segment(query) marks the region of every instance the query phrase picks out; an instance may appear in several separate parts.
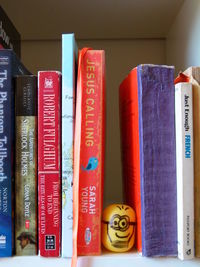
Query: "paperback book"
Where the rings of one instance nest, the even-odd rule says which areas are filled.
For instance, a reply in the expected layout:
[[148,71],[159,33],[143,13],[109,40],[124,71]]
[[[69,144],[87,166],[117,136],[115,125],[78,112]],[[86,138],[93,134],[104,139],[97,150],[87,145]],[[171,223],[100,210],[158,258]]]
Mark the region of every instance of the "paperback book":
[[37,91],[37,80],[36,76],[26,75],[15,77],[15,91],[16,133],[15,176],[15,237],[16,255],[37,255],[37,152],[36,154],[37,146],[37,120],[36,113],[37,97],[36,99]]
[[192,83],[193,99],[193,131],[194,159],[194,228],[195,250],[195,255],[196,257],[200,257],[200,226],[199,228],[200,222],[200,163],[199,165],[200,157],[200,115],[199,117],[200,111],[200,105],[199,107],[200,99],[200,67],[195,67],[193,66],[184,71],[183,73],[189,77],[189,82]]
[[61,79],[61,74],[56,71],[39,71],[38,76],[38,195],[39,229],[39,252],[41,256],[50,257],[56,257],[60,256],[61,244],[61,183],[60,154],[60,140],[61,136],[60,129],[60,101]]
[[178,238],[178,257],[183,260],[186,259],[192,259],[194,256],[194,175],[193,152],[193,121],[192,98],[192,84],[187,82],[180,82],[175,85],[175,111],[176,133],[176,157],[177,189],[177,216]]
[[26,68],[21,64],[15,53],[11,50],[5,50],[0,50],[0,118],[0,177],[0,257],[7,257],[12,255],[14,246],[14,205],[13,201],[14,191],[14,163],[15,147],[14,143],[15,139],[15,121],[14,98],[14,94],[13,77],[16,75],[30,74]]
[[[77,93],[76,116],[75,136],[74,181],[74,213],[77,208],[77,204],[79,213],[75,213],[74,232],[74,238],[78,233],[76,241],[78,255],[97,255],[101,253],[101,220],[103,197],[104,160],[104,146],[105,148],[104,131],[105,112],[104,105],[104,86],[105,64],[105,58],[104,51],[100,50],[94,50],[85,48],[81,50],[79,54],[78,75]],[[79,196],[77,196],[77,191],[79,192]]]
[[74,34],[63,34],[62,37],[62,257],[72,257],[72,239],[73,217],[73,155],[74,133],[75,100],[76,73],[77,61],[77,48],[75,40]]

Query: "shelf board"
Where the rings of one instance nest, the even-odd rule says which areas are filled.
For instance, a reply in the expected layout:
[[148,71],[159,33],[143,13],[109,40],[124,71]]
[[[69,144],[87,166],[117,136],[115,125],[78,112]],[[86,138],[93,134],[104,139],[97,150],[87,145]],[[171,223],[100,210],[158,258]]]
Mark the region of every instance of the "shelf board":
[[[162,267],[182,267],[183,261],[173,257],[149,258],[143,257],[135,252],[128,253],[122,253],[124,254],[116,253],[105,253],[100,256],[83,256],[78,258],[78,267],[112,267],[110,266],[119,267],[127,267],[131,266],[144,267],[160,267],[162,263]],[[25,256],[19,257],[15,256],[10,258],[0,258],[0,265],[4,267],[21,267],[25,266],[30,267],[37,267],[35,266],[44,267],[71,267],[71,259],[57,258],[46,258],[38,256]],[[199,267],[200,259],[194,258],[196,259],[184,261],[184,266],[187,267]]]

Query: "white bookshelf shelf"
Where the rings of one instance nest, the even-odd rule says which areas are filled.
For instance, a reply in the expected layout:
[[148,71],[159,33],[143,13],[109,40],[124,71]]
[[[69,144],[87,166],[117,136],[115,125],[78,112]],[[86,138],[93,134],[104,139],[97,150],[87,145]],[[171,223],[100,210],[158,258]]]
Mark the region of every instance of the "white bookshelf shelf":
[[[111,253],[107,253],[100,256],[87,256],[78,258],[78,263],[77,267],[127,267],[131,266],[144,267],[160,267],[162,264],[162,267],[181,267],[184,263],[184,267],[195,267],[200,266],[200,259],[195,259],[186,261],[182,261],[176,258],[171,257],[165,258],[149,258],[143,257],[137,253],[131,253],[115,254]],[[71,267],[71,260],[62,258],[45,258],[38,256],[30,256],[16,257],[0,259],[0,266],[5,267],[24,267],[22,266],[31,267]]]

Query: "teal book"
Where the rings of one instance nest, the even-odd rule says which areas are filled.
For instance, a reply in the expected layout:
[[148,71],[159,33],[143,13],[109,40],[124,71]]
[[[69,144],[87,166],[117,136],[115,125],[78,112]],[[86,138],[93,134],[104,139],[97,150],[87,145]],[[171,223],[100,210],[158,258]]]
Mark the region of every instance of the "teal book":
[[63,34],[62,37],[62,257],[72,257],[72,239],[73,217],[73,187],[72,189],[73,181],[73,158],[74,126],[75,104],[75,92],[76,70],[78,49],[75,41],[75,37],[73,33],[71,34]]

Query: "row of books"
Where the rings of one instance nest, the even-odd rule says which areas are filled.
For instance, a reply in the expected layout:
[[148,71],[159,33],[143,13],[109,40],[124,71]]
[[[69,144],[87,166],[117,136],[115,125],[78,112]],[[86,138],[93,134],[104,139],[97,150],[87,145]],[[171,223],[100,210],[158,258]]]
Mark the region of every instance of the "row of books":
[[[38,247],[41,256],[59,256],[68,257],[80,255],[96,255],[101,253],[101,218],[103,195],[104,157],[104,145],[105,141],[104,128],[105,113],[104,106],[104,74],[105,64],[104,51],[85,48],[78,53],[74,34],[65,34],[62,38],[62,74],[57,71],[40,71],[37,77],[33,76],[20,62],[11,50],[0,50],[0,256],[12,256],[14,246],[17,255],[30,255],[37,254]],[[137,217],[136,238],[137,249],[145,256],[159,256],[178,255],[182,259],[191,258],[195,255],[199,257],[198,187],[199,189],[198,175],[199,105],[199,68],[193,68],[188,70],[174,81],[174,68],[169,66],[141,65],[131,71],[121,84],[119,98],[120,105],[123,175],[126,203],[135,208]],[[195,184],[195,229],[194,226],[194,191],[193,184]],[[194,160],[193,157],[193,119],[194,121]],[[195,252],[194,249],[194,228],[195,230]]]
[[42,256],[51,257],[61,256],[66,257],[72,257],[73,251],[73,243],[79,255],[101,254],[101,216],[103,196],[104,158],[104,92],[105,88],[104,83],[105,56],[103,50],[96,50],[85,48],[78,52],[75,40],[74,34],[62,34],[62,74],[57,71],[39,71],[37,77],[31,74],[20,62],[12,50],[0,50],[0,256],[23,255],[34,255],[38,253]]
[[[27,70],[10,50],[0,51],[0,256],[11,256],[14,252],[18,255],[36,255],[39,249],[41,256],[59,256],[61,252],[63,257],[100,254],[101,250],[101,217],[103,194],[104,156],[104,52],[83,49],[79,54],[73,34],[63,35],[62,44],[62,74],[56,71],[39,72],[38,79]],[[167,66],[141,65],[131,71],[121,84],[119,98],[120,105],[123,175],[126,202],[136,210],[137,219],[136,236],[136,248],[145,256],[160,256],[177,255],[181,259],[191,259],[195,256],[200,257],[200,179],[199,175],[200,129],[199,113],[200,93],[200,68],[189,68],[174,81],[174,68]],[[13,48],[20,57],[20,35],[0,6],[0,47]]]
[[137,219],[136,238],[136,248],[145,256],[177,256],[181,259],[191,259],[195,256],[200,257],[200,243],[199,211],[200,197],[199,193],[200,187],[199,163],[200,123],[199,109],[200,97],[200,67],[191,67],[181,74],[174,80],[174,67],[153,65],[140,65],[132,70],[122,83],[119,92],[123,172],[123,177],[126,202],[136,210]]

